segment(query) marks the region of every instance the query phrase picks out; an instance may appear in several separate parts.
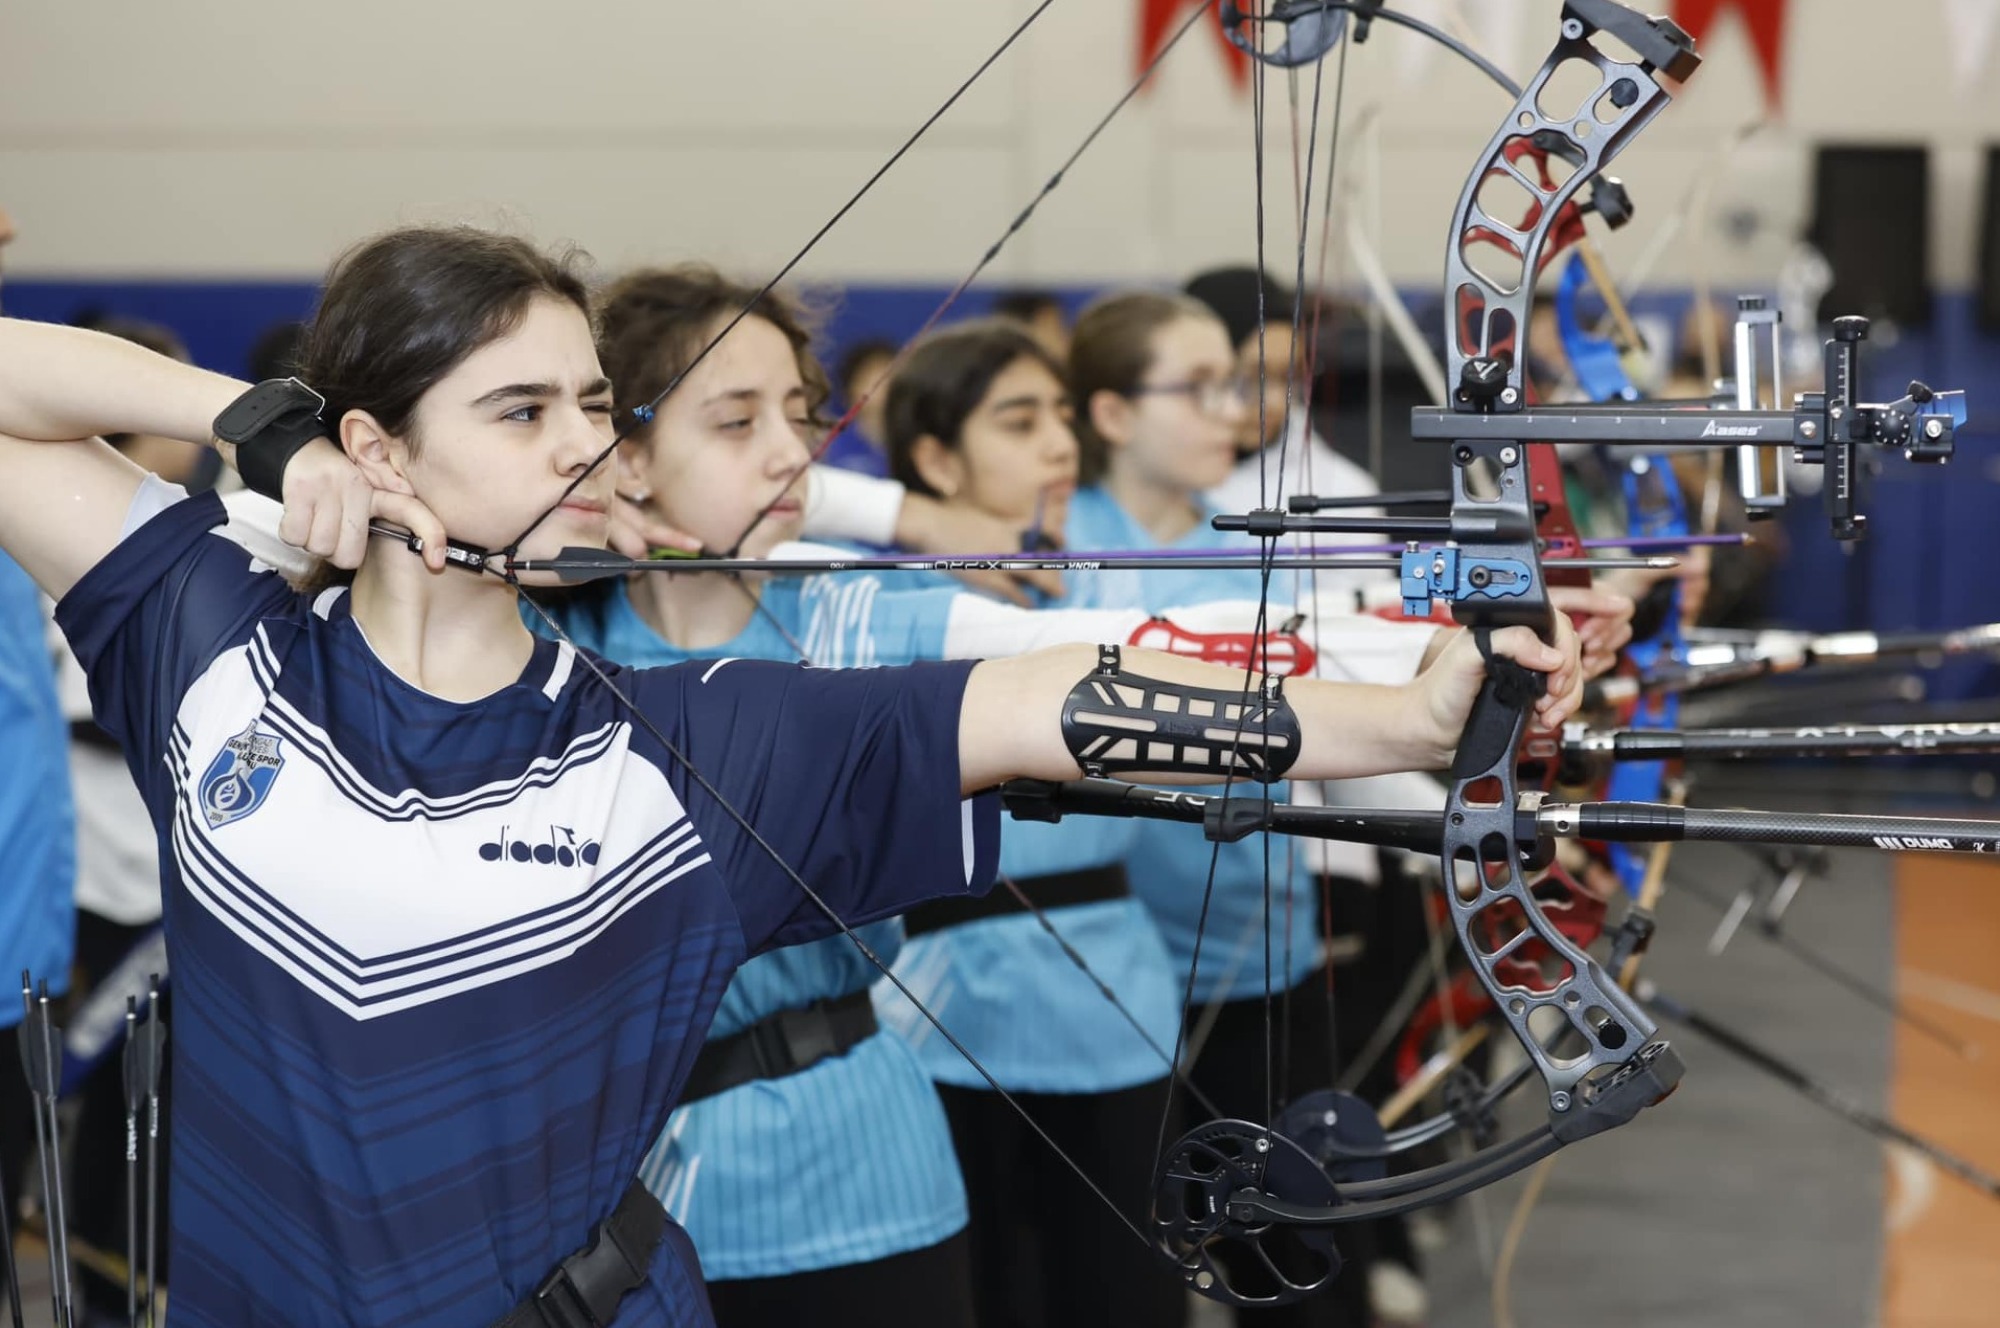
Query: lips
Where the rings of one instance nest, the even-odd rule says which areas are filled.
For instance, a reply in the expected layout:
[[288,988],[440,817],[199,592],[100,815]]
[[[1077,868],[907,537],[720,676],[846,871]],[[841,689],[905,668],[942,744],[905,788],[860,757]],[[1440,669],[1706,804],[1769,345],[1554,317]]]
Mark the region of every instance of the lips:
[[582,515],[603,516],[608,512],[608,506],[604,503],[593,499],[571,498],[561,504],[562,510]]

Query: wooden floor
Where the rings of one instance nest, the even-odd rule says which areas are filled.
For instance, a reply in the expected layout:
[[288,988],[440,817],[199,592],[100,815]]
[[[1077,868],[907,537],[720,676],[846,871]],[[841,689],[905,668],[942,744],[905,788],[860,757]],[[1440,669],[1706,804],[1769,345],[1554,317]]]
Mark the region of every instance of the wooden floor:
[[[1935,1040],[1899,1027],[1892,1054],[1891,1111],[1900,1122],[1989,1171],[2000,1175],[2000,865],[1973,858],[1904,855],[1895,868],[1898,989],[1912,1008],[1984,1050],[1972,1063]],[[1886,1328],[1969,1328],[2000,1323],[2000,1204],[1957,1180],[1890,1154],[1881,1324]]]

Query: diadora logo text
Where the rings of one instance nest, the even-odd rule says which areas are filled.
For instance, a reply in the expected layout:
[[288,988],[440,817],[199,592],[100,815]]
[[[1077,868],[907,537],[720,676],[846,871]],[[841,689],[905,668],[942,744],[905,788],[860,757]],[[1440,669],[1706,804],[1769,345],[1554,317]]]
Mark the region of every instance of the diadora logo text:
[[263,803],[284,763],[279,736],[258,732],[254,720],[243,731],[227,739],[203,775],[198,787],[198,801],[211,828],[218,828],[249,815]]
[[579,841],[570,827],[549,827],[544,836],[528,839],[511,837],[511,827],[503,826],[497,840],[480,844],[479,855],[486,862],[511,861],[517,863],[569,867],[579,864],[593,866],[599,861],[600,845],[594,840]]

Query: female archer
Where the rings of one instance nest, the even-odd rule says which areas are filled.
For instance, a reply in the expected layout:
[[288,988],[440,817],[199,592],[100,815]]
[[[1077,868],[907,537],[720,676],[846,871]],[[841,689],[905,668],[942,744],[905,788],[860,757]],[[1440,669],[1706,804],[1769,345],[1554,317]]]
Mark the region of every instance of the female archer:
[[[692,1248],[632,1179],[681,1089],[729,976],[750,955],[986,888],[997,848],[996,784],[1013,777],[1072,778],[1111,735],[1069,697],[1094,671],[1138,677],[1187,702],[1244,692],[1242,673],[1163,655],[1060,646],[1011,659],[847,672],[739,660],[628,670],[527,631],[504,549],[529,560],[605,541],[613,402],[592,342],[586,292],[569,265],[517,240],[468,229],[402,229],[363,243],[334,266],[311,333],[302,378],[251,387],[83,330],[0,321],[0,543],[58,602],[58,620],[91,681],[95,713],[126,751],[161,839],[165,924],[178,988],[172,1245],[177,1319],[191,1324],[535,1322],[537,1300],[619,1324],[708,1323]],[[1270,698],[1256,769],[1321,779],[1443,764],[1487,669],[1470,642],[1454,641],[1418,680],[1386,689],[1297,680]],[[287,537],[355,572],[352,584],[305,597],[218,535],[221,505],[150,478],[94,436],[138,431],[217,445],[256,484],[283,493]],[[1573,638],[1496,632],[1492,646],[1551,678],[1542,719],[1570,714],[1580,680]],[[1156,716],[1177,737],[1131,772],[1182,783],[1253,752],[1241,721],[1219,747]],[[374,520],[400,524],[412,539],[370,539]]]

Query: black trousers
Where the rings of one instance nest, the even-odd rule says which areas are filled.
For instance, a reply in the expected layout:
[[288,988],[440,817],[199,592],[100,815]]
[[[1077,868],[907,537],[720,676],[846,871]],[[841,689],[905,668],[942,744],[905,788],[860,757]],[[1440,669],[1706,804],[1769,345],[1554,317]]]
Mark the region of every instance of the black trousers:
[[961,1232],[939,1244],[865,1263],[776,1277],[709,1282],[707,1289],[718,1328],[798,1328],[799,1324],[869,1325],[873,1328],[975,1328],[967,1233]]
[[[10,1232],[16,1227],[24,1181],[37,1162],[34,1127],[34,1104],[21,1070],[20,1049],[21,1024],[0,1030],[0,1183],[0,1202],[5,1202]],[[5,1283],[4,1265],[0,1265],[0,1285]],[[0,1301],[4,1301],[4,1291],[0,1289]]]
[[1166,1087],[1164,1079],[1133,1088],[1096,1094],[1016,1094],[1014,1098],[1149,1239],[1143,1244],[996,1092],[939,1085],[967,1185],[973,1293],[981,1328],[1181,1328],[1187,1313],[1186,1291],[1171,1266],[1149,1243],[1155,1151]]
[[[1426,960],[1430,937],[1425,892],[1419,883],[1405,875],[1398,855],[1382,854],[1381,884],[1373,885],[1340,876],[1321,879],[1336,932],[1358,935],[1363,940],[1359,955],[1335,968],[1336,1042],[1343,1061],[1359,1054],[1400,995],[1412,971]],[[1378,1255],[1419,1273],[1422,1268],[1402,1217],[1370,1224]],[[1380,1104],[1396,1091],[1393,1046],[1372,1064],[1355,1089],[1365,1101]]]
[[[1207,1040],[1190,1072],[1191,1081],[1225,1117],[1262,1124],[1290,1099],[1333,1084],[1336,1071],[1335,1011],[1339,1006],[1338,993],[1329,1007],[1326,971],[1320,969],[1287,991],[1274,992],[1268,1003],[1262,995],[1221,1003]],[[1373,1319],[1368,1300],[1368,1270],[1376,1255],[1371,1223],[1339,1227],[1333,1233],[1344,1269],[1328,1287],[1291,1306],[1232,1309],[1235,1323],[1263,1328],[1368,1328]],[[1198,1022],[1205,1012],[1197,1006],[1187,1017]],[[1189,1105],[1190,1120],[1203,1113],[1201,1107]]]

